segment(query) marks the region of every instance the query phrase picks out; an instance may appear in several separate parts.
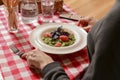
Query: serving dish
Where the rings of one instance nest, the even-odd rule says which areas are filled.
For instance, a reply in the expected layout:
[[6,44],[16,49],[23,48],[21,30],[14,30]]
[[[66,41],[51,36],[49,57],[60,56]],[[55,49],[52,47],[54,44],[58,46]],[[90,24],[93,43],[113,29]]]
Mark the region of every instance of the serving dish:
[[[41,25],[40,25],[32,31],[29,37],[30,43],[36,48],[38,48],[43,51],[47,53],[56,54],[69,54],[73,53],[82,49],[86,46],[87,38],[87,32],[81,28],[77,26],[72,24],[62,23],[49,23]],[[63,28],[69,32],[73,33],[75,37],[75,41],[74,44],[71,45],[66,47],[56,47],[50,46],[46,44],[42,41],[42,38],[41,38],[44,32],[49,31],[50,31],[59,27],[59,26],[63,26]]]

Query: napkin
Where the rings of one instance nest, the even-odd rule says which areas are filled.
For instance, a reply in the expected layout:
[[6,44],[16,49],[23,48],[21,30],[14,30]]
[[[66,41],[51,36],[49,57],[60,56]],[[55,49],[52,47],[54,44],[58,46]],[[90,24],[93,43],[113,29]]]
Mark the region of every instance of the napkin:
[[3,80],[3,78],[0,70],[0,80]]

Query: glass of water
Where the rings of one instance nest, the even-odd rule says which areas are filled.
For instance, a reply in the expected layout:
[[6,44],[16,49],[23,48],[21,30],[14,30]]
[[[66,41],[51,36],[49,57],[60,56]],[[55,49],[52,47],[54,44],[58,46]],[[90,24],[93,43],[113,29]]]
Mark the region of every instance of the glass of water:
[[21,5],[21,14],[23,22],[26,23],[36,22],[38,19],[38,6],[36,0],[22,0]]
[[42,20],[44,22],[53,22],[53,18],[54,10],[54,0],[41,0],[41,4],[42,16],[43,17]]

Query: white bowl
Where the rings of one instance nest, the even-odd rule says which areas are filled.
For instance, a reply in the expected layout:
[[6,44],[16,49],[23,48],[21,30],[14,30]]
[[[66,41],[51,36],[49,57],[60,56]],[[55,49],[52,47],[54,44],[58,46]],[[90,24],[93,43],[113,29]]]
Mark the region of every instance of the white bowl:
[[[40,25],[32,31],[29,37],[30,43],[36,48],[38,48],[43,51],[48,53],[55,54],[68,54],[76,52],[82,49],[86,46],[87,40],[87,35],[86,31],[81,28],[77,26],[72,24],[60,23],[50,23],[46,24]],[[44,32],[50,31],[54,29],[56,29],[60,26],[62,25],[64,27],[61,27],[69,32],[74,34],[75,40],[74,44],[70,45],[71,46],[61,47],[53,47],[48,45],[43,42],[42,38],[41,38]]]

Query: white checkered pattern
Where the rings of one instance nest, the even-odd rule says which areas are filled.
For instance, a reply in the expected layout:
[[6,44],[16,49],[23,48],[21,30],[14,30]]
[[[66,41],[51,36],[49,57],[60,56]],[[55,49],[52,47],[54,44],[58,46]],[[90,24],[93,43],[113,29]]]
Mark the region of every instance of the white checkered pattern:
[[[31,31],[37,26],[42,24],[42,22],[40,19],[38,22],[25,25],[20,19],[19,24],[19,32],[16,34],[12,34],[8,32],[7,27],[7,23],[5,15],[6,15],[4,11],[5,11],[3,7],[4,6],[0,6],[0,68],[2,75],[4,78],[4,80],[42,80],[41,76],[40,74],[36,74],[32,72],[27,64],[26,60],[21,59],[20,57],[14,54],[13,53],[10,49],[9,46],[11,43],[14,43],[18,48],[24,52],[30,51],[31,50],[35,48],[30,44],[29,38],[28,38]],[[78,76],[83,70],[87,65],[88,67],[88,60],[86,52],[86,49],[84,49],[80,51],[73,54],[65,55],[61,56],[55,55],[53,55],[53,58],[57,61],[61,62],[64,69],[70,78],[72,80],[74,80],[76,76]],[[56,15],[54,19],[55,22],[61,23],[65,23],[76,24],[75,22],[63,19],[61,19]],[[67,11],[75,14],[73,10],[72,10],[66,6],[64,6],[64,9]],[[41,17],[40,15],[39,18]]]

